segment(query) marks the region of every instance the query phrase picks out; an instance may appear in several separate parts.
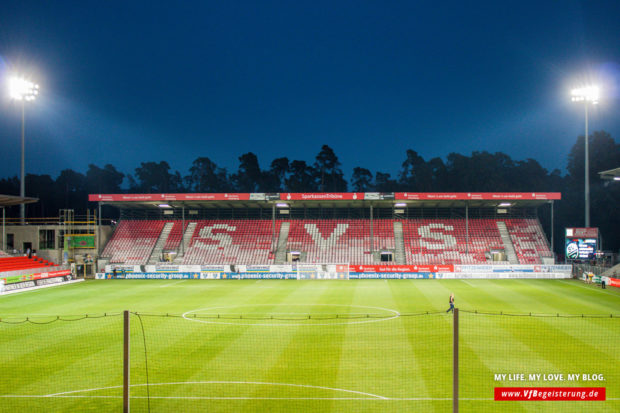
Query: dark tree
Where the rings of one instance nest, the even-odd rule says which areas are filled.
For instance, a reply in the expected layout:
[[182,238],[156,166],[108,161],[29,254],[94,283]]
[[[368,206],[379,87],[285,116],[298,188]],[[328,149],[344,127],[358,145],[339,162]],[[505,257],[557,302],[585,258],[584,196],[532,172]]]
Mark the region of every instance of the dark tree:
[[117,171],[115,167],[110,164],[106,164],[103,169],[98,167],[94,164],[90,164],[86,176],[86,189],[89,194],[120,193],[122,192],[121,185],[125,176],[122,172]]
[[398,184],[396,180],[392,179],[390,173],[376,172],[375,179],[375,190],[379,192],[395,192],[399,190]]
[[[402,168],[399,177],[399,183],[401,188],[406,191],[427,192],[432,192],[437,191],[437,187],[436,183],[437,177],[434,176],[433,165],[426,163],[422,157],[414,150],[406,150],[406,159],[402,164]],[[434,158],[434,163],[437,164],[438,158]]]
[[68,169],[64,169],[60,174],[56,180],[54,186],[58,206],[63,209],[74,209],[80,211],[84,211],[87,206],[87,199],[88,195],[86,192],[86,177],[81,173]]
[[42,175],[26,174],[25,180],[26,192],[26,197],[32,197],[40,199],[37,203],[26,205],[27,215],[45,217],[56,216],[58,211],[58,207],[55,202],[54,180],[52,179],[50,175]]
[[360,167],[355,167],[352,175],[351,182],[354,192],[367,192],[372,190],[373,186],[372,182],[373,178],[372,173],[368,169]]
[[160,163],[152,162],[141,163],[141,166],[135,169],[138,185],[136,189],[142,192],[151,193],[174,193],[182,191],[182,184],[181,177],[178,171],[171,174],[169,164],[165,161],[158,162]]
[[314,165],[318,189],[322,192],[345,192],[347,189],[347,183],[344,179],[344,175],[340,167],[341,165],[337,157],[332,148],[327,145],[323,145],[317,157]]
[[311,167],[307,165],[305,161],[293,160],[290,165],[290,173],[287,179],[285,180],[286,188],[289,192],[316,192],[318,189],[315,179],[315,170]]
[[189,191],[201,193],[206,192],[210,192],[217,193],[230,191],[230,186],[226,170],[219,167],[207,157],[200,157],[195,160],[189,170],[190,174],[184,178]]
[[263,177],[259,165],[257,156],[254,153],[250,152],[239,157],[240,165],[237,173],[233,175],[232,179],[236,189],[239,192],[247,193],[258,192],[262,189],[263,183]]
[[290,170],[289,160],[285,157],[281,157],[273,160],[270,166],[270,170],[264,173],[263,176],[265,187],[265,192],[279,192],[284,190],[285,182],[287,176]]

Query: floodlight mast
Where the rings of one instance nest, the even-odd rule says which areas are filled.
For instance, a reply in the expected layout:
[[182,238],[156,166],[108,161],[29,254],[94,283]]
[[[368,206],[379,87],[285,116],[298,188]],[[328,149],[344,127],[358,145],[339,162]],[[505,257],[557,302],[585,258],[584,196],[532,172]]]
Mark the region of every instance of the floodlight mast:
[[599,90],[598,86],[588,86],[580,88],[574,89],[571,92],[571,100],[574,102],[583,102],[585,110],[585,191],[585,227],[590,228],[590,198],[589,175],[589,155],[588,122],[588,105],[590,104],[594,105],[598,104],[599,96]]
[[[35,100],[39,92],[39,86],[36,84],[20,76],[13,76],[9,78],[9,94],[11,99],[21,102],[21,160],[20,183],[20,197],[25,198],[25,102],[30,102]],[[21,224],[25,225],[25,206],[22,202],[20,206],[20,214]]]

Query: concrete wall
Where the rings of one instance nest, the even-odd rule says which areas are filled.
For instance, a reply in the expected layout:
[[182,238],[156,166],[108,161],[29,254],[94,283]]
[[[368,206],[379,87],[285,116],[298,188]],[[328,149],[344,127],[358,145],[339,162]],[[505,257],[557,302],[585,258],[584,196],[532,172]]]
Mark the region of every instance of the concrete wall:
[[[24,243],[31,243],[32,249],[36,251],[37,255],[45,259],[58,263],[62,263],[63,257],[63,251],[60,247],[59,239],[61,231],[67,228],[61,225],[8,225],[4,227],[4,232],[8,238],[8,234],[13,234],[14,242],[14,248],[19,251],[23,250]],[[54,249],[40,249],[39,230],[54,230]],[[100,226],[100,239],[101,251],[112,235],[113,229],[111,226]],[[94,258],[98,257],[97,249],[72,249],[76,259],[84,255],[89,254]],[[76,225],[72,228],[77,231],[82,230],[87,230],[89,227]],[[5,245],[6,240],[2,240],[2,231],[0,228],[0,242],[0,249]],[[12,251],[7,245],[7,252]]]

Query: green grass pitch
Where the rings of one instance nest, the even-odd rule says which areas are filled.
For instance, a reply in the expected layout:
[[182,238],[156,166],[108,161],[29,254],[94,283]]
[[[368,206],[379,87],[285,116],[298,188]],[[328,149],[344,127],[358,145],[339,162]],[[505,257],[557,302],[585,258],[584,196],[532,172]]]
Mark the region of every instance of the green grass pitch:
[[[145,412],[446,412],[452,410],[453,370],[453,316],[446,313],[449,293],[454,292],[459,310],[459,380],[460,412],[620,411],[620,289],[605,289],[571,280],[403,280],[297,281],[111,280],[92,281],[22,293],[0,296],[0,411],[122,411],[123,310],[131,310],[131,410]],[[494,387],[605,387],[607,401],[544,401],[502,402],[493,400]],[[540,374],[540,379],[530,380],[529,374]]]

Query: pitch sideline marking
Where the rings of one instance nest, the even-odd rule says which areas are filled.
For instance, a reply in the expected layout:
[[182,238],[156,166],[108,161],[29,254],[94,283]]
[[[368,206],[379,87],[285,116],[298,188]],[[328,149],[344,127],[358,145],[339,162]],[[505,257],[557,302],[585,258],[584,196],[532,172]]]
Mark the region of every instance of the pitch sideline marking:
[[187,279],[182,279],[184,280],[179,280],[175,282],[174,282],[159,286],[159,288],[164,288],[181,283],[185,281],[187,281]]
[[[221,306],[190,310],[182,314],[182,317],[187,320],[209,324],[240,325],[263,326],[300,326],[298,325],[311,326],[340,325],[357,324],[386,321],[399,317],[401,313],[395,310],[379,307],[368,306],[348,304],[289,304],[282,303],[278,304],[247,304],[228,306]],[[188,314],[195,313],[199,311],[218,309],[245,307],[249,307],[250,306],[334,306],[349,307],[366,308],[385,311],[393,313],[395,316],[379,319],[374,319],[348,322],[320,323],[313,324],[301,323],[280,323],[276,324],[260,323],[248,323],[226,322],[203,320],[194,319],[187,317]]]
[[460,281],[461,281],[472,287],[476,288],[477,287],[466,280],[464,279],[460,279]]
[[[229,384],[258,385],[281,386],[309,388],[334,391],[357,394],[379,399],[388,399],[387,397],[359,391],[343,389],[312,385],[308,385],[289,383],[255,382],[248,381],[199,381],[195,382],[182,382],[139,384],[130,385],[130,387],[159,386],[171,385],[206,384]],[[94,391],[122,388],[124,386],[110,386],[108,387],[94,388],[54,393],[36,397],[57,397],[79,393]]]
[[611,295],[615,297],[619,297],[619,295],[611,292],[600,290],[596,288],[590,288],[585,285],[583,285],[579,283],[574,283],[570,281],[565,279],[563,279],[559,280],[569,285],[578,286],[587,289],[591,291],[597,291],[601,293],[605,293]]

